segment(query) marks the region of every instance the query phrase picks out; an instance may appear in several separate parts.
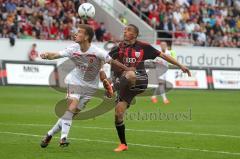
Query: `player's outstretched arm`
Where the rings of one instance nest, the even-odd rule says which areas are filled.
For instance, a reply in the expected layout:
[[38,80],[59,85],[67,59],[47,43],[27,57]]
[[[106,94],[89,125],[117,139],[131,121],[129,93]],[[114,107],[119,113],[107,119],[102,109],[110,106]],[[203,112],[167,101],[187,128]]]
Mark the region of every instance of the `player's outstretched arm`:
[[160,57],[169,62],[173,64],[174,65],[178,66],[183,72],[188,74],[188,76],[191,76],[191,73],[187,67],[181,64],[176,60],[172,57],[166,54],[161,53],[160,56]]
[[58,53],[48,52],[44,52],[46,53],[40,54],[40,57],[43,59],[53,60],[56,59],[61,58],[61,55]]
[[135,71],[135,68],[133,67],[128,67],[124,65],[118,61],[113,59],[111,59],[108,63],[110,64],[112,68],[118,72],[131,71]]

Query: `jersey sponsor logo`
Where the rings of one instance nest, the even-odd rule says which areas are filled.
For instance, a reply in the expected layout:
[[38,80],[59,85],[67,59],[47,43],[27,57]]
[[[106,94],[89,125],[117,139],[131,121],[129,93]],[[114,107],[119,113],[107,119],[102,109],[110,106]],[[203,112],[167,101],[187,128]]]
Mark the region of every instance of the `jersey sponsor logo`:
[[74,51],[73,56],[84,57],[86,57],[94,59],[97,59],[97,57],[94,53],[90,54],[86,54],[86,55],[79,52],[75,52]]
[[139,52],[136,51],[132,53],[135,53],[131,55],[134,57],[127,57],[123,58],[123,60],[125,63],[129,63],[132,64],[137,62],[139,62],[137,61],[142,59],[138,59],[143,55],[141,54],[143,53]]
[[94,68],[90,66],[81,65],[80,68],[83,72],[89,72],[93,71]]
[[136,58],[131,58],[127,57],[123,59],[125,63],[136,63],[137,59],[136,61]]

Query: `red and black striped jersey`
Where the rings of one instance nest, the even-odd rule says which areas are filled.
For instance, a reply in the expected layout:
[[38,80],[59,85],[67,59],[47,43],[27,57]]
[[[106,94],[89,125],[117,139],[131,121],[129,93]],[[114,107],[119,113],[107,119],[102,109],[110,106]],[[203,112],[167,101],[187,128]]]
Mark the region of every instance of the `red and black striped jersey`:
[[109,53],[110,56],[114,59],[116,59],[123,64],[128,67],[135,67],[137,72],[141,74],[146,74],[144,63],[145,60],[150,59],[154,59],[158,56],[159,56],[161,52],[154,48],[154,47],[147,43],[139,42],[141,41],[137,41],[133,44],[132,45],[128,45],[122,42],[116,47],[113,48]]

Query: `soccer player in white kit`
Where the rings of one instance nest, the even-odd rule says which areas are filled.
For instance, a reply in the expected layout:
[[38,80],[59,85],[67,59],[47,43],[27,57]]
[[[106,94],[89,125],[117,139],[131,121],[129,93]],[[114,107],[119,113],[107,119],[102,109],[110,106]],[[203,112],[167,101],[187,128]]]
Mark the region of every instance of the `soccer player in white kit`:
[[113,92],[105,74],[101,69],[103,63],[108,63],[120,69],[128,71],[128,68],[116,61],[111,59],[111,57],[100,49],[93,45],[91,43],[94,33],[93,29],[89,25],[81,24],[78,31],[75,35],[74,40],[76,43],[65,49],[56,53],[48,52],[41,54],[41,58],[50,60],[59,58],[66,57],[72,58],[74,62],[76,67],[65,77],[65,82],[68,86],[68,110],[64,114],[57,122],[47,133],[41,143],[41,147],[43,148],[47,147],[53,135],[60,131],[61,131],[60,147],[61,146],[63,147],[68,146],[69,143],[67,139],[72,122],[73,117],[83,109],[92,96],[97,90],[99,82],[99,77],[103,82],[104,86],[109,96],[113,96]]
[[[155,90],[153,96],[152,95],[151,99],[153,103],[157,103],[158,101],[156,96],[160,94],[163,100],[164,105],[165,104],[169,104],[170,102],[167,97],[166,94],[165,86],[166,80],[166,73],[168,69],[168,62],[159,57],[158,57],[154,59],[154,61],[156,65],[157,78],[158,82],[158,86]],[[172,55],[171,54],[167,47],[167,43],[165,42],[161,42],[160,47],[161,45],[161,52],[168,55]]]

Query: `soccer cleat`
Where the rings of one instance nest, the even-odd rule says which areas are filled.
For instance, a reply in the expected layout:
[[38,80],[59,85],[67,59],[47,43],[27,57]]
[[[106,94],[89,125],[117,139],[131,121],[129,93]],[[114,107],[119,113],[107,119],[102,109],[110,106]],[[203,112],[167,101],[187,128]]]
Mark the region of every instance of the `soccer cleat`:
[[167,99],[166,99],[164,100],[163,101],[164,104],[169,104],[171,102]]
[[157,103],[158,101],[157,97],[152,97],[151,99],[152,103]]
[[109,98],[113,97],[114,93],[113,94],[113,89],[110,82],[106,79],[104,80],[103,81],[103,85],[106,91],[106,96]]
[[42,148],[46,148],[50,142],[52,138],[52,136],[47,134],[43,139],[40,145]]
[[119,144],[119,146],[115,149],[114,150],[115,152],[119,152],[128,150],[128,146],[124,144]]
[[62,138],[60,141],[59,146],[62,147],[66,147],[70,144],[67,140],[66,138]]

